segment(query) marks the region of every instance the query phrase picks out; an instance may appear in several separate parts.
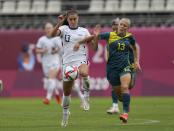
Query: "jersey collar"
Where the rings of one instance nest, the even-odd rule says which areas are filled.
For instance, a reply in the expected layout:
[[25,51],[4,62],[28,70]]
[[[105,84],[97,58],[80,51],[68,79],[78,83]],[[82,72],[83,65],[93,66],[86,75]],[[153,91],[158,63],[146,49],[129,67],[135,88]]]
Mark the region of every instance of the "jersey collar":
[[78,29],[78,25],[76,28],[71,28],[68,24],[69,29],[74,30]]

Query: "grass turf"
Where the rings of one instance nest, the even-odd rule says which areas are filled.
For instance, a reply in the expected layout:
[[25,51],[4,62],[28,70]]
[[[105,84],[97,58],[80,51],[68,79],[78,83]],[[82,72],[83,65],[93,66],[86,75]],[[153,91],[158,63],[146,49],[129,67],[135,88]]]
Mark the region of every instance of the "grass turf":
[[[106,110],[111,106],[111,98],[91,98],[91,106],[90,111],[86,112],[81,109],[78,98],[72,98],[71,103],[70,109],[71,115],[69,119],[69,123],[67,127],[61,127],[60,125],[62,117],[62,109],[60,105],[59,106],[54,98],[49,105],[44,105],[41,98],[0,98],[0,131],[115,131],[161,131],[174,131],[174,97],[141,97],[139,98],[131,98],[131,105],[128,122],[127,124],[122,124],[122,122],[118,119],[119,115],[110,115],[106,114]],[[119,103],[120,110],[122,110],[122,105],[123,104]]]

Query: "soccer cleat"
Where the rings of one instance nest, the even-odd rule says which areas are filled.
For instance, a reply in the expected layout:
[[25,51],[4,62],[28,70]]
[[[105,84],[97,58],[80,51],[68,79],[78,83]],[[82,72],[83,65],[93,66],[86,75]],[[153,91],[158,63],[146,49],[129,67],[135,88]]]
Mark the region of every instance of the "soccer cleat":
[[106,111],[108,114],[119,114],[120,112],[119,108],[113,107],[110,108],[110,109]]
[[62,103],[62,99],[60,94],[59,94],[57,95],[56,96],[57,101],[60,105]]
[[89,97],[84,97],[84,103],[83,107],[85,111],[89,111],[90,108]]
[[43,102],[45,104],[49,104],[51,102],[47,99],[44,99]]
[[127,123],[128,115],[129,114],[123,113],[124,114],[120,115],[120,120],[124,121],[123,122],[123,123]]
[[63,118],[61,124],[61,126],[66,127],[68,123],[69,115],[70,117],[70,112],[68,110],[68,113],[64,114],[63,113]]

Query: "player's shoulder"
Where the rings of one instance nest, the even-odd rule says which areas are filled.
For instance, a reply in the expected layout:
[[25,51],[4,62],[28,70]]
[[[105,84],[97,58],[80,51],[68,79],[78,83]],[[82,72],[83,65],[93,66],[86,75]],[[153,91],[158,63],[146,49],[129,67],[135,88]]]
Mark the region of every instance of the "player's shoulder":
[[42,41],[46,39],[47,38],[44,34],[44,36],[41,36],[38,40],[38,41]]
[[79,25],[78,30],[83,31],[88,31],[88,29],[80,26]]
[[132,33],[127,32],[126,35],[126,37],[133,37]]
[[67,25],[63,25],[58,28],[62,30],[63,29],[67,30],[65,29],[69,29],[69,26]]

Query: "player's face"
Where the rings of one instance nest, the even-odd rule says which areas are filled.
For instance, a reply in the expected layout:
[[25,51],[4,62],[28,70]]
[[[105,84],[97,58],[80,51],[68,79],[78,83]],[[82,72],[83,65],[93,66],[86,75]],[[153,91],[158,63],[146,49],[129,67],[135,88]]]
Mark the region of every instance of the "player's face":
[[128,21],[123,19],[122,21],[121,19],[118,27],[118,34],[120,34],[125,35],[129,28],[129,26],[130,26]]
[[48,22],[45,26],[45,31],[47,36],[50,37],[51,32],[53,29],[53,25],[49,23]]
[[118,23],[114,23],[112,26],[112,30],[115,31],[119,30],[118,29]]
[[76,28],[78,26],[78,22],[79,18],[77,14],[69,14],[67,20],[69,24],[70,27],[72,28]]

